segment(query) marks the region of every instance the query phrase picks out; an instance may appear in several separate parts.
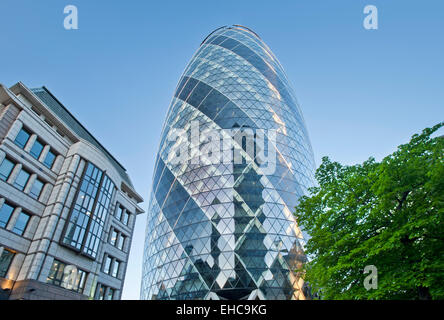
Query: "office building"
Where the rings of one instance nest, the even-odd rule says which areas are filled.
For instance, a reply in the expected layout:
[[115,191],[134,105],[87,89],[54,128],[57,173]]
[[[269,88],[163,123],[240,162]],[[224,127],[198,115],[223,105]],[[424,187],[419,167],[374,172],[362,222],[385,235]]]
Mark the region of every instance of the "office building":
[[30,89],[19,82],[10,88],[0,85],[0,299],[99,299],[118,300],[121,296],[136,217],[144,211],[138,205],[144,200],[135,190],[125,169],[61,103],[45,87]]
[[[308,288],[296,271],[307,258],[304,253],[306,234],[298,226],[293,215],[294,208],[300,198],[314,182],[314,158],[303,116],[292,89],[282,67],[275,56],[259,36],[246,27],[235,25],[219,28],[206,37],[189,63],[180,79],[167,114],[162,133],[152,181],[152,191],[148,212],[141,292],[141,299],[251,299],[309,299]],[[218,134],[229,144],[220,143],[207,156],[222,155],[222,161],[202,161],[202,151],[215,141]],[[241,162],[236,161],[235,152],[240,154]],[[248,137],[253,137],[250,152]]]

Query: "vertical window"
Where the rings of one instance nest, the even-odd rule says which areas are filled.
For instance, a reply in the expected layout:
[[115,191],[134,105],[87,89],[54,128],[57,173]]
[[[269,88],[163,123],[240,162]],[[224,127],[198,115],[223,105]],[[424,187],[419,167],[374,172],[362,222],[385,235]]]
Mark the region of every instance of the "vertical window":
[[112,270],[112,274],[111,274],[112,276],[117,278],[118,276],[119,271],[121,262],[117,260],[115,260],[113,266]]
[[0,165],[0,179],[4,181],[8,180],[9,177],[15,165],[14,163],[5,158]]
[[74,265],[68,265],[58,260],[54,260],[47,279],[47,283],[59,286],[77,292],[82,293],[85,285],[87,273],[83,270],[79,269]]
[[6,203],[4,203],[0,209],[0,227],[4,228],[6,227],[13,212],[15,208]]
[[28,172],[22,169],[17,176],[16,181],[15,179],[14,185],[15,187],[22,191],[25,187],[27,182],[28,182],[30,175]]
[[23,149],[28,141],[30,137],[31,134],[26,129],[22,128],[17,135],[14,141],[16,145]]
[[4,249],[0,257],[0,276],[1,278],[5,278],[7,274],[13,258],[15,254],[11,251],[6,249]]
[[[85,285],[87,274],[86,272],[80,269],[77,270],[77,275],[76,280],[75,280],[73,289],[76,291],[81,292],[83,291]],[[75,289],[76,287],[78,289]]]
[[52,151],[51,149],[50,149],[47,154],[43,162],[44,165],[50,169],[52,168],[54,161],[56,157],[56,156]]
[[126,226],[127,225],[129,224],[130,216],[131,215],[130,212],[126,211],[123,218],[123,222]]
[[68,225],[63,236],[63,243],[70,246],[91,257],[95,258],[97,254],[110,204],[115,187],[113,182],[100,170],[92,164],[88,163],[71,213],[69,219]]
[[29,195],[33,198],[37,200],[39,199],[42,189],[44,185],[44,183],[38,179],[35,179],[35,180],[32,187],[31,188]]
[[104,273],[109,274],[110,272],[112,262],[112,258],[110,256],[106,256],[104,267]]
[[96,299],[99,300],[104,300],[105,296],[105,292],[106,288],[104,285],[100,284],[97,285],[96,294]]
[[17,234],[19,235],[23,235],[24,231],[25,231],[27,226],[30,219],[30,215],[26,213],[22,212],[21,212],[12,231]]
[[63,243],[67,244],[77,249],[81,249],[84,237],[85,237],[86,231],[98,190],[102,175],[102,172],[90,164],[88,164],[82,181],[80,187],[69,221],[69,223],[64,238]]
[[116,230],[114,228],[111,233],[110,243],[114,246],[116,245],[117,237],[118,239],[118,234]]
[[40,156],[42,152],[44,147],[42,143],[38,140],[36,140],[33,145],[30,151],[30,154],[36,159],[38,159]]
[[119,205],[118,204],[115,216],[116,219],[120,221],[122,217],[123,211],[123,207]]
[[112,288],[108,288],[108,292],[106,296],[106,300],[113,300],[114,298],[115,290]]
[[105,225],[105,221],[107,216],[111,201],[112,195],[115,189],[114,184],[109,178],[109,177],[104,174],[100,186],[99,192],[97,197],[93,214],[90,218],[90,225],[87,231],[87,235],[83,250],[85,253],[93,257],[95,257],[98,251],[99,245],[101,241],[102,233]]
[[118,239],[117,248],[123,251],[124,244],[126,239],[126,236],[122,235],[121,233]]

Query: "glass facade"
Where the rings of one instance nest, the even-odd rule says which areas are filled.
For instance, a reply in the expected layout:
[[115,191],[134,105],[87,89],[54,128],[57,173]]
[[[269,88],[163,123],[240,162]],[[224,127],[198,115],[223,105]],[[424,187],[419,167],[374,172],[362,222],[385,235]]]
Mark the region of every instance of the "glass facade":
[[87,273],[73,265],[68,265],[60,261],[55,259],[51,267],[49,274],[47,278],[47,283],[59,286],[77,292],[82,293],[85,285]]
[[9,160],[5,158],[0,165],[0,179],[4,181],[7,181],[15,165],[14,163]]
[[30,215],[26,213],[22,212],[21,212],[18,218],[12,231],[17,234],[22,236],[25,231],[27,226],[30,219]]
[[115,185],[106,174],[91,163],[87,163],[80,186],[75,200],[63,238],[62,243],[81,252],[86,255],[95,258],[99,247],[106,219],[110,206],[113,193],[115,189]]
[[20,190],[23,191],[30,177],[30,173],[23,169],[21,169],[17,176],[13,185]]
[[[279,62],[264,42],[252,30],[239,26],[218,28],[206,38],[186,68],[175,91],[164,125],[154,171],[148,217],[143,262],[141,299],[307,299],[307,289],[295,270],[307,259],[303,251],[305,233],[299,229],[292,213],[299,198],[313,185],[315,169],[312,150],[301,111],[287,78]],[[275,139],[261,147],[254,132],[253,152],[249,154],[246,140],[236,140],[234,135],[228,137],[235,143],[233,147],[220,147],[222,154],[234,154],[234,148],[240,149],[242,161],[201,162],[194,162],[194,151],[204,149],[207,142],[199,138],[197,144],[191,144],[188,161],[173,162],[169,156],[178,142],[170,137],[176,129],[182,129],[187,138],[193,139],[192,123],[198,121],[200,134],[207,130],[243,133],[251,131],[275,132]],[[274,170],[266,170],[259,164],[258,157],[261,152],[276,155],[267,160],[273,163]]]
[[23,149],[28,141],[31,135],[31,133],[27,130],[23,128],[22,128],[17,135],[14,141],[19,147]]
[[6,228],[6,227],[15,208],[12,206],[6,203],[2,203],[4,204],[0,207],[0,227],[2,228]]
[[50,169],[51,169],[56,157],[56,155],[51,151],[53,150],[49,150],[47,154],[43,163],[44,163],[44,165]]
[[30,154],[36,159],[38,159],[40,156],[42,152],[44,147],[43,143],[38,140],[36,140],[33,145],[30,151]]
[[0,256],[0,278],[2,278],[6,277],[7,274],[13,258],[15,254],[11,251],[6,249],[5,248]]
[[33,198],[37,200],[39,199],[41,192],[43,188],[44,184],[42,181],[37,178],[36,178],[30,190],[30,191],[29,195]]

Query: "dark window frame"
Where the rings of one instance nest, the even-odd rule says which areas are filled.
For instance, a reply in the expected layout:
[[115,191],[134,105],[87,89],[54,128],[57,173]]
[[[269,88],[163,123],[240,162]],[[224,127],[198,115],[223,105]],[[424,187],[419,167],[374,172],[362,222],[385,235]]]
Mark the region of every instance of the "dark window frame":
[[[116,246],[119,236],[119,232],[115,228],[111,228],[110,234],[110,238],[109,242],[112,246]],[[113,236],[115,232],[115,238],[114,240]]]
[[[102,264],[102,272],[108,275],[117,279],[120,279],[119,275],[123,261],[120,260],[106,253],[105,252],[104,257]],[[117,270],[115,269],[117,264]],[[108,264],[108,260],[109,262],[110,260],[109,265]]]
[[[114,298],[116,290],[114,288],[108,287],[108,292],[105,297],[105,300],[114,300]],[[110,295],[110,291],[111,293],[111,298]]]
[[[15,188],[23,192],[26,187],[32,174],[27,170],[22,167],[15,178],[14,182],[12,183]],[[23,185],[23,186],[17,183],[17,181],[22,173],[23,172],[28,175],[26,179],[26,181]]]
[[[86,280],[89,273],[73,264],[67,263],[58,259],[54,259],[51,267],[50,272],[47,277],[46,282],[47,283],[72,291],[80,293],[83,293],[86,284]],[[69,289],[64,286],[63,287],[65,274],[64,272],[65,268],[70,265],[74,266],[77,270],[77,277],[75,281],[77,288],[73,288]],[[53,269],[54,263],[58,263],[57,267],[54,274],[56,276],[51,278],[51,273]]]
[[[0,256],[0,262],[2,262],[3,256],[4,258],[4,253],[7,252],[11,255],[8,256],[10,257],[8,262],[6,268],[3,268],[3,272],[0,268],[0,278],[4,278],[6,277],[8,273],[12,263],[16,254],[17,253],[13,251],[6,248],[5,247],[1,255]],[[1,264],[0,265],[1,267]]]
[[[44,186],[45,186],[45,182],[41,180],[37,177],[36,178],[33,183],[29,191],[29,196],[38,201],[42,193]],[[40,182],[42,185],[40,189],[38,194],[33,193],[34,185],[35,187],[36,182]]]
[[112,264],[112,270],[110,275],[113,277],[118,279],[122,263],[120,260],[114,259],[114,260]]
[[12,166],[7,176],[6,176],[2,174],[0,176],[0,180],[2,180],[6,182],[9,178],[16,165],[17,164],[13,161],[12,161],[6,157],[5,157],[0,164],[0,168],[2,167],[5,161],[6,161],[12,164]]
[[[32,157],[38,160],[42,153],[44,149],[45,145],[41,140],[37,138],[34,142],[32,147],[31,148],[29,152]],[[34,150],[34,148],[38,143],[41,147],[40,151],[36,155],[33,150]]]
[[[106,254],[105,255],[103,263],[103,267],[102,271],[106,274],[110,275],[110,273],[112,269],[113,261],[113,257]],[[108,262],[109,260],[109,264],[108,266]]]
[[[53,152],[51,147],[50,147],[47,154],[46,155],[44,161],[43,159],[43,163],[48,169],[52,170],[53,167],[56,159],[58,155],[57,153]],[[50,163],[47,162],[48,157],[49,155],[53,155],[53,157]]]
[[[106,241],[103,237],[104,226],[108,215],[110,214],[111,202],[116,189],[116,185],[106,174],[106,170],[102,170],[93,163],[84,159],[86,163],[85,167],[81,176],[80,182],[73,200],[75,204],[78,200],[80,193],[90,196],[82,190],[82,185],[89,170],[89,165],[92,165],[91,173],[88,173],[88,177],[87,185],[93,185],[97,188],[94,194],[94,197],[91,196],[92,206],[88,212],[89,214],[87,224],[81,231],[81,241],[80,242],[76,240],[76,245],[72,245],[72,239],[68,244],[66,239],[68,229],[71,224],[72,217],[74,211],[78,212],[77,205],[72,205],[70,211],[67,222],[65,223],[59,243],[61,245],[71,249],[91,259],[96,260],[102,240]],[[100,230],[100,236],[98,236],[90,230],[92,229],[97,229],[97,226]],[[105,205],[108,199],[109,201],[107,209],[103,207],[103,201],[105,198]],[[91,240],[94,236],[92,249],[91,247]],[[100,173],[99,181],[97,184],[97,177]],[[91,174],[95,177],[89,176]]]
[[[96,288],[94,296],[95,301],[96,300],[115,300],[117,289],[114,288],[98,282]],[[111,290],[112,292],[111,299],[109,299],[109,294]]]
[[[14,139],[14,143],[19,147],[22,149],[24,149],[29,140],[33,133],[31,131],[24,127],[22,127]],[[28,136],[26,140],[22,146],[22,143],[17,140],[22,132],[25,132],[23,133],[28,134]]]
[[121,221],[121,220],[123,216],[123,212],[124,214],[125,209],[120,203],[116,203],[115,218],[120,221]]
[[[21,211],[18,218],[17,219],[13,228],[11,231],[16,234],[21,236],[25,233],[30,221],[32,217],[32,215],[24,211]],[[26,214],[27,218],[23,228],[21,229],[18,228],[17,225],[19,221],[19,220],[22,215],[25,216]],[[20,232],[17,232],[18,231]]]
[[0,226],[0,228],[6,228],[10,221],[14,211],[16,208],[17,207],[5,201],[0,208],[0,213],[2,210],[4,205],[8,205],[7,206],[12,208],[12,210],[5,224],[3,225],[5,226]]
[[132,213],[127,210],[125,210],[125,212],[123,216],[122,223],[127,226],[129,226],[129,224],[131,217]]
[[125,244],[127,240],[127,236],[122,233],[119,233],[119,236],[116,243],[116,246],[119,250],[124,251]]

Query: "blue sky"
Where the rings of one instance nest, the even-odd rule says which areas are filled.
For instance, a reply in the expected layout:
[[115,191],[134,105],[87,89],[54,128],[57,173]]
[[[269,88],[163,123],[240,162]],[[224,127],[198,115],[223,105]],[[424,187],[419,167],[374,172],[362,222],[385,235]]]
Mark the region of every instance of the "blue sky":
[[[2,46],[0,53],[0,82],[8,86],[20,81],[29,87],[46,86],[102,143],[127,169],[138,192],[148,199],[153,168],[162,125],[177,81],[189,60],[207,34],[221,25],[241,24],[252,28],[270,47],[281,62],[295,90],[303,111],[318,165],[323,155],[346,164],[361,162],[373,155],[378,161],[415,133],[444,119],[444,1],[349,0],[259,1],[149,1],[1,0],[0,5],[0,31]],[[138,299],[146,215],[138,217],[123,295],[127,299]],[[79,29],[68,31],[63,28],[64,6],[77,5],[79,17]],[[379,30],[363,29],[364,8],[368,3],[378,7]]]

